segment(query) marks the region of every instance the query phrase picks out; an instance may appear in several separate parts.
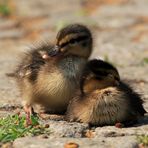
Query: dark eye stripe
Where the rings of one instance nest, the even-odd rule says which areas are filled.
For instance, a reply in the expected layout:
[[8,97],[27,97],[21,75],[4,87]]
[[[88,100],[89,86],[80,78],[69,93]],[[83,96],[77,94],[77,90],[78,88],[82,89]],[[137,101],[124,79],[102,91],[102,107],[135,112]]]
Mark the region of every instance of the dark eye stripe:
[[80,37],[73,39],[69,40],[69,41],[62,44],[61,45],[60,47],[62,48],[67,45],[71,43],[78,42],[88,39],[88,36],[80,36]]

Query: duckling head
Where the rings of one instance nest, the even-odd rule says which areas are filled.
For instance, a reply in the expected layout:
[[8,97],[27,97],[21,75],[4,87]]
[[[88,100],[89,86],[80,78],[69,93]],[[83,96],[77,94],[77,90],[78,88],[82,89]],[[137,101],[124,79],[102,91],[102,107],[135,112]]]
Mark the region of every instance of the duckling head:
[[76,24],[71,24],[73,25],[69,25],[59,31],[56,38],[56,42],[55,46],[51,52],[49,54],[50,56],[54,56],[59,55],[59,54],[64,56],[68,56],[72,55],[85,58],[87,59],[90,55],[92,50],[92,36],[90,30],[86,27],[82,25]]
[[88,62],[86,66],[82,75],[81,81],[80,84],[81,92],[85,94],[85,93],[89,93],[97,89],[102,89],[107,87],[114,86],[119,84],[120,78],[119,74],[116,68],[110,64],[106,62],[101,60],[96,60],[96,59]]

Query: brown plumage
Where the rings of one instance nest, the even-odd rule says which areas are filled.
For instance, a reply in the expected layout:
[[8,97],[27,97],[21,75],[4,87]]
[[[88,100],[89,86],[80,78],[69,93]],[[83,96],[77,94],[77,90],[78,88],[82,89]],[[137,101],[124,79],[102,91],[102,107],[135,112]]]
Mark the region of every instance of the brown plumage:
[[45,45],[31,51],[25,55],[18,67],[16,71],[16,75],[17,81],[21,91],[22,96],[24,103],[24,107],[29,117],[31,113],[31,107],[36,103],[42,105],[45,109],[47,111],[54,113],[64,113],[67,107],[67,105],[72,96],[79,84],[80,75],[87,60],[91,53],[92,49],[92,37],[90,32],[88,28],[82,25],[76,24],[72,24],[74,25],[69,25],[61,30],[59,32],[57,36],[55,45]]
[[87,64],[81,79],[81,87],[80,91],[78,91],[75,97],[71,100],[67,110],[66,117],[67,121],[77,121],[91,124],[92,125],[102,126],[103,125],[112,125],[119,122],[122,123],[126,123],[126,122],[135,120],[139,117],[144,115],[145,111],[142,105],[143,102],[139,94],[135,92],[132,88],[120,80],[120,78],[118,72],[115,67],[114,67],[110,64],[101,60],[92,60]]

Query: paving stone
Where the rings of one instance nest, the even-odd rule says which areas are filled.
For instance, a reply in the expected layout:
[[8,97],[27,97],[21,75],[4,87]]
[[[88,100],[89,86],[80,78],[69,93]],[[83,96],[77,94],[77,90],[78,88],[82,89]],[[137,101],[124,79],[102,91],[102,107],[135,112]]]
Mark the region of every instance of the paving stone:
[[84,132],[87,128],[88,130],[88,126],[87,124],[83,124],[74,122],[73,123],[69,123],[65,121],[52,121],[51,122],[50,120],[42,123],[46,124],[46,123],[50,125],[50,129],[52,134],[51,133],[51,137],[72,137],[79,138],[83,137]]
[[25,33],[23,30],[17,29],[10,29],[12,30],[2,31],[1,30],[0,39],[11,39],[9,38],[13,39],[16,39],[24,37]]
[[20,138],[16,140],[15,140],[13,144],[14,148],[34,148],[38,148],[42,147],[47,148],[58,148],[56,147],[63,148],[65,144],[66,143],[73,142],[78,144],[80,148],[100,148],[110,147],[119,148],[138,148],[138,143],[136,139],[137,138],[132,136],[128,136],[126,137],[108,138],[100,138],[91,139],[85,138],[59,138],[43,139],[27,137],[25,138]]

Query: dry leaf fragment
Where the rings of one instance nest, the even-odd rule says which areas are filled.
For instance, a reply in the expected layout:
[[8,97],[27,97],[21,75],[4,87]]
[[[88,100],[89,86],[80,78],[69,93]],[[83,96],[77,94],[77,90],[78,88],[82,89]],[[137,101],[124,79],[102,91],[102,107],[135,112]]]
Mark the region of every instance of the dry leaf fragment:
[[80,146],[78,144],[73,142],[68,142],[70,143],[66,143],[64,146],[64,148],[78,148]]

